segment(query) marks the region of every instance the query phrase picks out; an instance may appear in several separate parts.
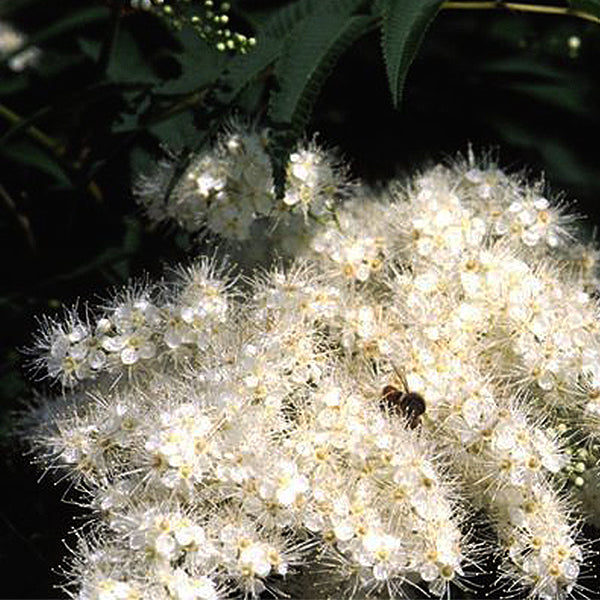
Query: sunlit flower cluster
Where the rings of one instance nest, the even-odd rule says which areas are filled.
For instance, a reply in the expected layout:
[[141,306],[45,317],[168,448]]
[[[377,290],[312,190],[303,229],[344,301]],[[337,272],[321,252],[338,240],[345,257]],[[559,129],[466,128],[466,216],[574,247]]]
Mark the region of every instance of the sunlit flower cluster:
[[219,336],[219,330],[225,328],[230,312],[230,282],[226,275],[226,268],[208,260],[201,260],[196,264],[178,272],[176,282],[168,291],[165,285],[131,287],[113,299],[109,306],[91,316],[82,317],[72,310],[64,321],[45,320],[37,342],[37,348],[42,352],[35,364],[51,377],[56,377],[65,386],[104,373],[118,373],[129,367],[146,365],[148,369],[154,369],[165,361],[187,358],[207,349]]
[[297,238],[302,237],[310,226],[309,221],[331,217],[334,204],[349,190],[349,186],[344,169],[330,156],[313,143],[302,146],[290,156],[287,169],[286,191],[281,199],[276,195],[271,164],[266,148],[269,141],[267,131],[248,130],[237,122],[232,122],[227,131],[220,135],[215,146],[190,157],[189,165],[180,181],[172,185],[172,175],[178,164],[174,157],[167,157],[162,161],[154,174],[140,178],[135,190],[137,199],[151,219],[157,221],[174,221],[185,230],[196,233],[214,234],[223,239],[236,242],[245,241],[258,234],[276,238],[278,226],[284,226],[286,234]]
[[[600,431],[600,340],[596,249],[578,238],[574,219],[547,198],[540,183],[532,185],[472,157],[429,169],[408,182],[393,182],[383,193],[345,185],[334,162],[312,144],[290,155],[285,196],[276,198],[261,135],[236,129],[220,137],[216,148],[195,157],[165,203],[165,166],[158,181],[146,180],[138,191],[153,218],[172,219],[192,232],[206,228],[243,245],[259,218],[272,219],[279,231],[263,243],[295,240],[294,258],[243,272],[237,279],[213,256],[156,285],[132,285],[101,309],[71,310],[63,321],[46,321],[36,347],[36,367],[62,385],[62,394],[33,410],[28,435],[40,463],[69,477],[95,515],[94,535],[81,535],[71,561],[70,594],[84,600],[256,598],[264,592],[316,598],[413,597],[416,587],[438,596],[481,585],[476,571],[492,554],[499,558],[495,597],[521,588],[523,596],[547,600],[566,597],[578,589],[588,557],[573,494],[578,493],[587,512],[597,512],[597,472],[593,463]],[[272,254],[289,255],[289,247],[276,246]],[[304,225],[298,237],[295,215]]]

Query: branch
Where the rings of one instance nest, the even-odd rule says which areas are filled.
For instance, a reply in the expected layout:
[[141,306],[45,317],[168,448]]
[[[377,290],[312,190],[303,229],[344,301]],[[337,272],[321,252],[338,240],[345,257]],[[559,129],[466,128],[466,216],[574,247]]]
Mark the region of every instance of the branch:
[[0,198],[7,207],[9,211],[14,217],[18,225],[22,231],[27,245],[32,254],[36,252],[36,244],[30,222],[27,216],[19,211],[15,202],[1,183],[0,185]]
[[[0,103],[0,117],[13,124],[15,126],[0,138],[0,144],[4,142],[16,131],[23,130],[25,134],[47,151],[53,156],[69,177],[74,184],[73,174],[79,173],[79,169],[77,165],[65,159],[65,147],[32,125],[28,125],[28,120],[25,120],[20,116],[4,105]],[[94,180],[87,182],[87,190],[96,201],[102,202],[102,192]],[[45,113],[41,110],[39,114]]]
[[16,126],[0,138],[0,142],[4,142],[12,134],[17,130],[24,128],[27,135],[33,139],[45,148],[58,156],[62,156],[64,150],[58,142],[54,140],[32,125],[28,125],[24,119],[4,105],[0,103],[0,116],[10,123]]
[[600,25],[600,18],[587,12],[572,9],[568,7],[562,7],[547,5],[535,5],[520,3],[506,2],[502,0],[492,0],[490,1],[447,1],[442,3],[441,8],[444,9],[481,10],[491,10],[498,9],[519,12],[526,12],[577,17]]

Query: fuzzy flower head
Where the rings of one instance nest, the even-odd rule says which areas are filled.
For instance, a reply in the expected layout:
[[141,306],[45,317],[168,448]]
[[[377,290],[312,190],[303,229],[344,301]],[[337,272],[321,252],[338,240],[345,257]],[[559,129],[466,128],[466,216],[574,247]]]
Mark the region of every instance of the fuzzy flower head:
[[33,363],[35,367],[67,387],[72,387],[83,381],[100,378],[104,374],[110,373],[117,377],[124,372],[132,373],[145,368],[151,371],[153,366],[185,357],[189,358],[212,347],[231,326],[231,278],[225,262],[205,258],[192,265],[175,271],[175,281],[170,284],[162,283],[153,287],[143,283],[132,285],[115,296],[106,306],[93,309],[86,307],[84,320],[76,309],[69,311],[63,323],[47,319],[42,321],[43,327],[36,342],[38,355]]
[[471,201],[473,205],[479,205],[479,210],[489,210],[491,231],[494,236],[511,238],[528,248],[555,248],[572,239],[571,226],[577,217],[566,213],[560,203],[551,204],[543,192],[543,181],[530,185],[519,185],[519,180],[508,176],[496,167],[492,166],[483,169],[475,166],[471,157],[471,168],[464,172],[461,184],[470,196],[475,196]]
[[144,206],[149,217],[154,220],[173,220],[181,227],[191,232],[199,232],[205,229],[226,239],[243,240],[249,238],[251,224],[259,217],[270,213],[273,202],[271,165],[264,148],[266,136],[252,129],[248,130],[236,122],[231,122],[227,130],[220,135],[215,146],[188,158],[189,164],[182,175],[178,175],[177,158],[173,156],[163,159],[155,173],[141,177],[134,190],[139,202]]
[[[84,597],[217,598],[232,594],[255,599],[265,592],[293,594],[295,579],[311,578],[301,593],[353,598],[410,595],[415,586],[440,598],[470,579],[468,565],[498,553],[498,578],[523,587],[528,598],[564,598],[573,592],[587,559],[574,504],[560,483],[574,481],[589,513],[597,493],[595,462],[580,452],[593,454],[600,431],[600,339],[596,252],[589,243],[569,248],[574,222],[542,187],[473,158],[431,168],[382,192],[347,186],[334,160],[313,144],[297,147],[287,164],[285,197],[275,198],[266,135],[232,124],[212,148],[195,155],[166,198],[148,200],[149,211],[193,231],[207,230],[235,242],[243,254],[257,239],[275,255],[291,257],[237,278],[214,256],[177,271],[174,280],[130,286],[102,308],[68,312],[64,321],[48,321],[37,345],[37,366],[63,385],[61,398],[33,415],[37,425],[31,436],[41,461],[68,474],[93,508],[97,527],[77,552],[79,562],[72,579]],[[465,526],[481,510],[497,541]]]
[[[277,229],[277,235],[283,237],[299,237],[298,227],[306,229],[306,218],[325,219],[331,216],[331,209],[342,196],[347,195],[350,188],[345,170],[337,160],[313,143],[297,148],[291,155],[286,170],[285,192],[282,201],[276,198],[271,161],[267,149],[270,142],[268,131],[249,128],[237,121],[231,121],[219,136],[213,148],[206,149],[189,158],[189,165],[178,179],[175,157],[163,160],[153,175],[140,178],[134,190],[139,203],[143,205],[149,217],[154,220],[172,220],[188,231],[214,234],[220,238],[234,242],[248,241],[256,232],[259,225],[264,225],[263,232],[270,236]],[[296,216],[303,217],[299,223]]]
[[36,343],[39,354],[34,363],[36,367],[46,373],[49,377],[58,379],[63,385],[71,385],[78,381],[84,380],[106,365],[108,358],[102,346],[102,341],[105,331],[102,324],[92,329],[90,324],[81,319],[76,311],[70,311],[62,323],[47,319],[42,322],[43,326]]
[[302,146],[290,155],[286,173],[286,183],[283,204],[291,210],[298,210],[306,217],[309,213],[314,217],[323,217],[330,211],[346,186],[344,169],[328,154],[318,147],[314,142],[306,146]]

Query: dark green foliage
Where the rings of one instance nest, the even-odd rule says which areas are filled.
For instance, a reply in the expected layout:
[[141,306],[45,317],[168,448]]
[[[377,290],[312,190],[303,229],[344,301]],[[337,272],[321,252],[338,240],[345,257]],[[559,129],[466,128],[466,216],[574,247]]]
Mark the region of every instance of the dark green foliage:
[[[314,103],[326,78],[332,70],[340,55],[357,39],[370,30],[375,21],[374,16],[353,16],[351,11],[336,6],[332,11],[321,10],[300,21],[291,33],[283,52],[276,65],[274,73],[277,85],[270,98],[269,115],[275,134],[273,139],[277,142],[272,150],[276,168],[275,173],[276,182],[282,193],[283,175],[283,166],[298,137],[300,137],[310,118]],[[350,7],[356,3],[347,3]]]
[[382,20],[382,47],[390,90],[394,106],[398,107],[400,103],[405,80],[408,69],[415,57],[427,28],[439,10],[442,0],[383,0],[377,4]]
[[282,54],[278,59],[275,69],[276,88],[271,95],[269,115],[274,122],[280,124],[288,124],[300,134],[309,117],[312,104],[326,77],[343,51],[360,36],[368,31],[373,19],[369,17],[354,16],[355,11],[362,2],[355,0],[333,1],[329,3],[322,3],[320,7],[298,21],[288,34]]
[[297,0],[297,1],[285,4],[276,10],[268,19],[262,27],[258,25],[257,30],[262,38],[283,38],[289,34],[299,22],[315,13],[315,12],[320,5],[323,10],[323,5],[328,3],[319,2],[319,0]]
[[[313,107],[336,64],[348,48],[375,28],[379,28],[386,75],[394,107],[399,107],[406,76],[431,23],[439,12],[442,0],[301,0],[254,7],[252,2],[241,2],[237,7],[236,27],[251,23],[258,43],[248,54],[223,54],[202,40],[192,30],[171,31],[153,16],[120,11],[127,3],[114,0],[108,7],[77,5],[70,11],[63,11],[33,33],[30,40],[65,42],[68,33],[77,29],[76,43],[81,53],[77,64],[67,63],[64,74],[78,67],[86,72],[76,104],[89,107],[93,102],[92,95],[107,96],[114,100],[113,112],[103,124],[105,135],[118,135],[124,151],[136,155],[136,167],[143,167],[143,158],[153,138],[155,149],[158,142],[196,148],[206,141],[232,113],[257,115],[272,126],[274,132],[270,149],[279,185],[283,180],[282,165],[311,119]],[[75,178],[57,154],[42,157],[32,150],[29,162],[37,160],[40,170],[55,177],[61,185],[91,180],[93,172],[107,164],[103,157],[88,171],[85,164],[77,167],[81,176]],[[19,76],[6,84],[5,94],[26,90],[27,78]],[[12,136],[40,117],[39,112],[14,124],[8,135]],[[534,82],[528,90],[524,84],[522,92],[532,95],[552,96],[552,88],[542,89]],[[598,2],[572,2],[573,8],[594,11]],[[16,162],[23,158],[23,150],[13,149],[9,154]],[[13,0],[14,13],[29,2]],[[144,37],[153,30],[156,43],[152,44]],[[42,118],[48,118],[49,107],[40,108]],[[60,106],[68,105],[69,100],[61,98]]]

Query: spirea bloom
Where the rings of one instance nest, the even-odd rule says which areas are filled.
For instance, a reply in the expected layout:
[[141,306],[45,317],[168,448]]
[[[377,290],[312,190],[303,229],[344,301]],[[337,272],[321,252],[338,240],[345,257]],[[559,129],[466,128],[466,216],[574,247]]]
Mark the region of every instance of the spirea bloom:
[[9,68],[15,72],[20,72],[26,69],[37,65],[41,55],[40,49],[34,46],[25,47],[27,40],[25,35],[6,22],[0,22],[0,58],[10,56],[7,63]]
[[[203,258],[156,284],[132,285],[103,307],[70,310],[64,319],[45,320],[36,345],[36,369],[61,386],[60,396],[44,399],[30,417],[29,438],[42,465],[69,478],[95,515],[94,536],[82,534],[71,560],[70,590],[73,598],[254,598],[266,591],[327,598],[410,597],[417,586],[440,598],[452,588],[477,587],[477,567],[492,553],[501,558],[497,579],[533,598],[564,598],[576,590],[587,559],[575,494],[594,518],[598,485],[592,468],[593,442],[600,432],[600,345],[597,250],[579,238],[574,219],[538,185],[471,158],[426,170],[407,182],[392,182],[384,192],[342,185],[337,164],[313,144],[290,155],[285,196],[276,198],[261,134],[233,129],[218,139],[217,146],[195,157],[168,199],[152,190],[164,190],[164,176],[137,189],[151,216],[174,220],[190,231],[206,228],[243,246],[259,219],[273,220],[279,233],[261,240],[290,259],[239,273],[218,258]],[[422,408],[415,414],[409,403],[416,395]],[[395,401],[382,393],[393,388]]]
[[137,199],[153,221],[173,221],[189,232],[213,235],[230,242],[248,242],[251,237],[259,235],[274,239],[282,229],[288,237],[299,238],[308,235],[316,219],[333,218],[333,206],[352,189],[345,169],[338,160],[312,142],[301,146],[291,154],[286,172],[286,189],[282,198],[277,198],[271,164],[266,148],[269,143],[269,132],[265,130],[247,129],[240,122],[232,121],[224,132],[219,135],[214,146],[189,157],[187,167],[179,180],[175,176],[178,162],[175,156],[168,155],[160,161],[154,173],[140,177],[134,190]]

